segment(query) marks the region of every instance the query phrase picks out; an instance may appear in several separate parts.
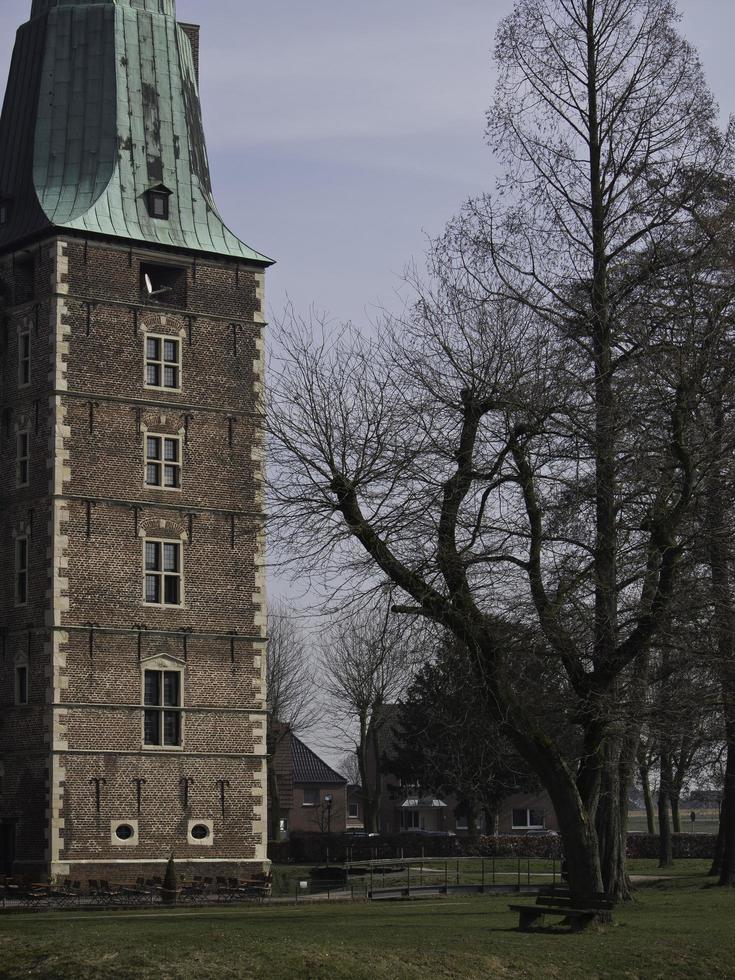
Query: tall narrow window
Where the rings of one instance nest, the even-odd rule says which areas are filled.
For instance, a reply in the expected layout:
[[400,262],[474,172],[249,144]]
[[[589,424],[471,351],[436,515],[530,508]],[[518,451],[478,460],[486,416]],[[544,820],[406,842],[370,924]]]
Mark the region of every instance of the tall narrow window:
[[144,675],[144,741],[146,745],[174,747],[181,745],[181,674],[177,671],[159,671],[145,670]]
[[15,545],[15,602],[17,606],[26,606],[28,598],[28,538],[24,536],[16,538]]
[[31,379],[31,335],[30,326],[23,328],[19,334],[18,361],[18,382],[20,387],[29,386]]
[[182,544],[165,541],[145,540],[145,602],[152,605],[165,606],[178,606],[182,604],[183,587]]
[[30,437],[28,431],[24,431],[17,434],[16,469],[16,482],[18,487],[24,487],[28,485],[29,481],[30,453]]
[[146,356],[145,375],[147,387],[175,390],[180,389],[181,375],[181,339],[156,336],[147,336],[146,341]]
[[0,202],[0,227],[8,223],[10,218],[10,202],[6,199],[2,199]]
[[28,681],[28,667],[24,665],[16,667],[15,676],[15,703],[18,705],[27,705],[29,700]]
[[146,486],[174,490],[181,489],[181,438],[148,434],[146,438],[145,479]]

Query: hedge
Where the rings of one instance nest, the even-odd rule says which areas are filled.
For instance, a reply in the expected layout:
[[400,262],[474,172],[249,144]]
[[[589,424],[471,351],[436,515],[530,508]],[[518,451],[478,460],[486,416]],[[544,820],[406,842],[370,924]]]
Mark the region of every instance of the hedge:
[[[454,836],[430,836],[408,833],[370,837],[350,835],[306,833],[292,835],[288,841],[269,843],[268,856],[276,864],[320,864],[326,862],[360,861],[411,858],[437,858],[467,856],[539,858],[561,858],[561,837],[547,836],[485,836],[473,839]],[[698,858],[709,859],[714,857],[717,839],[715,835],[694,834],[673,834],[673,852],[675,858]],[[658,859],[659,836],[643,834],[628,834],[627,857]]]

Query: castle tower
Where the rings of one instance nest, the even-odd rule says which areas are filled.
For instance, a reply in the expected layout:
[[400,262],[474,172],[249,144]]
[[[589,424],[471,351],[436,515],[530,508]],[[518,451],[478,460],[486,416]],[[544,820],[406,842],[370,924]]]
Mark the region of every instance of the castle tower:
[[18,31],[0,127],[0,291],[2,387],[0,393],[0,874],[122,880],[160,875],[171,851],[190,873],[242,876],[266,861],[265,756],[265,610],[262,472],[263,276],[270,260],[242,243],[224,224],[213,201],[198,91],[198,27],[176,23],[175,0],[33,0],[30,20]]

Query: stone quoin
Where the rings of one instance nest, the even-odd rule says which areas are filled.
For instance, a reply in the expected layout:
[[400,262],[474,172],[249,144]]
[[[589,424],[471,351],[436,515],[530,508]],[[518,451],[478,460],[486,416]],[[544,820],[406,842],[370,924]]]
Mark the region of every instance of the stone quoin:
[[245,245],[225,226],[213,200],[198,91],[199,27],[176,22],[175,0],[33,0],[30,20],[18,30],[0,127],[0,287],[2,291],[0,469],[0,872],[30,878],[131,880],[163,874],[170,853],[188,874],[245,876],[266,865],[265,673],[266,621],[263,466],[264,274],[272,260]]

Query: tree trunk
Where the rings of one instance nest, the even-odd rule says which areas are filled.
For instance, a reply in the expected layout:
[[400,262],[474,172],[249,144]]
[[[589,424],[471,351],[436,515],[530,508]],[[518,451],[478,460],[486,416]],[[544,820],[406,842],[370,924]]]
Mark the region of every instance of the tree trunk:
[[598,843],[594,822],[580,795],[574,775],[559,752],[552,748],[548,740],[541,736],[537,740],[519,726],[508,731],[516,747],[539,777],[549,795],[558,820],[566,864],[569,886],[573,895],[581,899],[602,892],[603,886]]
[[668,749],[662,746],[661,757],[661,768],[660,785],[658,801],[659,831],[659,868],[668,868],[673,866],[673,843],[670,816],[670,807],[671,797],[670,792],[672,763]]
[[726,812],[726,805],[727,801],[723,797],[720,807],[718,834],[713,862],[709,871],[709,876],[719,878],[722,872],[726,838],[726,829],[728,824],[728,820]]
[[281,841],[280,820],[280,799],[278,785],[275,768],[275,753],[268,755],[267,764],[267,774],[268,798],[269,840],[276,842]]
[[681,834],[680,803],[679,795],[677,793],[676,788],[674,788],[671,794],[670,802],[671,810],[673,833],[677,834]]
[[601,775],[601,790],[595,817],[595,823],[599,845],[600,861],[604,891],[618,900],[625,897],[625,877],[620,873],[625,864],[622,840],[621,812],[620,759],[620,739],[611,735],[606,741],[603,750],[603,763]]
[[735,701],[728,709],[729,716],[726,728],[727,740],[727,759],[724,791],[720,822],[721,822],[722,851],[719,882],[720,886],[735,886]]
[[[359,739],[356,748],[356,753],[362,788],[363,804],[363,818],[365,834],[377,833],[377,817],[372,790],[373,783],[371,779],[369,753],[367,718],[362,714],[359,719]],[[375,759],[375,766],[377,771],[379,760]]]
[[725,421],[722,390],[719,386],[714,392],[713,411],[715,425],[714,450],[717,465],[712,467],[709,480],[707,503],[707,525],[712,589],[725,714],[727,749],[726,775],[718,839],[721,849],[719,857],[719,883],[723,886],[735,885],[735,612],[732,601],[730,579],[730,567],[732,546],[725,506],[729,497],[726,493],[721,468],[727,458],[723,448],[723,436]]
[[647,830],[650,835],[655,835],[656,831],[654,806],[650,783],[650,773],[649,766],[642,753],[639,756],[639,773],[643,791],[645,810],[646,810]]

